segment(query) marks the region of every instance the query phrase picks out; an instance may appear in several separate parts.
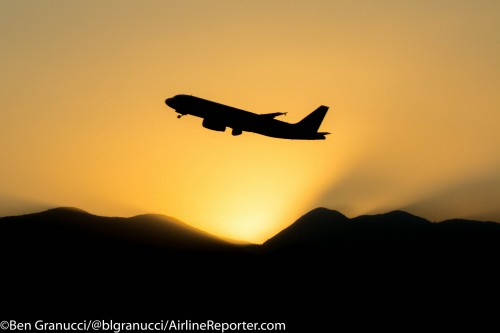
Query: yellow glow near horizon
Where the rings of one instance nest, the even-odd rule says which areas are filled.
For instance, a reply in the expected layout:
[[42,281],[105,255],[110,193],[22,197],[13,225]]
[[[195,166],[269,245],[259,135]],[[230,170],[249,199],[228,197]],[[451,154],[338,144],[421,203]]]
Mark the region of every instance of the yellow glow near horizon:
[[[389,1],[158,1],[34,1],[0,2],[1,71],[0,122],[0,215],[24,213],[55,206],[74,206],[96,214],[126,216],[150,212],[169,215],[215,235],[261,243],[311,209],[321,205],[353,215],[404,208],[428,218],[475,217],[500,221],[500,211],[491,198],[500,196],[500,154],[497,137],[500,130],[500,64],[500,4],[496,1],[427,1],[396,3]],[[331,107],[320,130],[332,132],[326,141],[308,142],[280,140],[247,133],[237,137],[204,129],[199,118],[176,119],[176,114],[164,104],[164,99],[180,93],[191,94],[258,113],[289,112],[283,120],[295,123],[323,103]]]

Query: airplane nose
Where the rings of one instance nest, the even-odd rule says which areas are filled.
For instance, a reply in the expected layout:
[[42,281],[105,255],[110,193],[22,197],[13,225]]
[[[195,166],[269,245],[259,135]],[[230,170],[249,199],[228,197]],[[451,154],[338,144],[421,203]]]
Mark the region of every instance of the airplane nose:
[[173,98],[167,98],[165,101],[166,105],[168,105],[168,106],[173,108]]

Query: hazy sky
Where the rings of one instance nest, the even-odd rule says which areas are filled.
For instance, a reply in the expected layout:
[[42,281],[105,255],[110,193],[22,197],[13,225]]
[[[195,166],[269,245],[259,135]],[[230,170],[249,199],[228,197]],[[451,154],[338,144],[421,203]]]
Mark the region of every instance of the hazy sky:
[[[129,216],[144,213],[162,213],[217,235],[255,242],[262,242],[317,205],[339,210],[349,216],[403,209],[435,221],[458,216],[500,220],[500,1],[486,1],[295,1],[125,1],[46,1],[0,0],[0,215],[19,214],[57,206],[75,206],[95,214]],[[333,133],[324,141],[295,141],[274,139],[249,133],[236,137],[202,128],[200,118],[187,117],[177,120],[175,112],[164,104],[165,98],[181,93],[190,94],[255,112],[289,112],[283,120],[297,122],[321,104],[331,106],[320,130]]]

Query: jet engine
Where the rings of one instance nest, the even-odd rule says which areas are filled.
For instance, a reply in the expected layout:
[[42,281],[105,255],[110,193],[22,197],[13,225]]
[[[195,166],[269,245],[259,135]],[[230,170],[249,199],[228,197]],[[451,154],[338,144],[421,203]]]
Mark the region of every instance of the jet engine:
[[235,136],[237,136],[242,134],[242,130],[240,129],[233,129],[232,131],[232,135]]
[[206,118],[204,118],[202,125],[206,128],[211,130],[224,132],[226,128],[226,125],[222,122],[216,119]]

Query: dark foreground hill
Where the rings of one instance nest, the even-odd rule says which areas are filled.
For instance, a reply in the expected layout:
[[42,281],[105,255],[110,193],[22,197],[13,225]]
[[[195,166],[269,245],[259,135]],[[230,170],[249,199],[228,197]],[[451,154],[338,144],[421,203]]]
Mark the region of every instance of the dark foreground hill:
[[[95,216],[77,209],[55,209],[40,213],[0,219],[3,301],[12,315],[65,316],[90,319],[94,316],[132,320],[155,319],[287,322],[288,330],[313,331],[333,330],[348,327],[354,330],[365,326],[424,328],[429,320],[441,317],[443,309],[459,312],[478,310],[488,316],[487,300],[496,300],[498,281],[497,267],[500,253],[500,225],[496,223],[460,220],[452,220],[436,223],[399,211],[350,219],[338,212],[320,208],[310,212],[261,245],[242,245],[222,240],[171,218],[157,215],[143,215],[131,218],[111,218]],[[468,317],[459,315],[453,322],[460,323]]]
[[232,244],[170,217],[159,215],[141,215],[129,218],[96,216],[75,208],[58,208],[39,213],[4,218],[0,219],[0,227],[3,234],[8,235],[2,246],[8,246],[11,250],[28,255],[38,255],[42,253],[53,254],[56,258],[64,254],[81,255],[85,257],[95,253],[101,256],[107,254],[115,254],[128,255],[134,252],[150,251],[168,253],[219,251],[232,246]]
[[308,213],[263,244],[267,251],[298,255],[308,253],[321,256],[325,254],[330,255],[332,251],[347,251],[353,254],[382,254],[396,258],[403,254],[425,255],[454,254],[458,256],[477,255],[486,256],[490,253],[497,253],[500,249],[500,224],[493,222],[483,222],[457,219],[434,223],[420,217],[401,211],[393,211],[385,214],[373,215],[365,215],[350,219],[338,212],[322,208],[318,208]]

